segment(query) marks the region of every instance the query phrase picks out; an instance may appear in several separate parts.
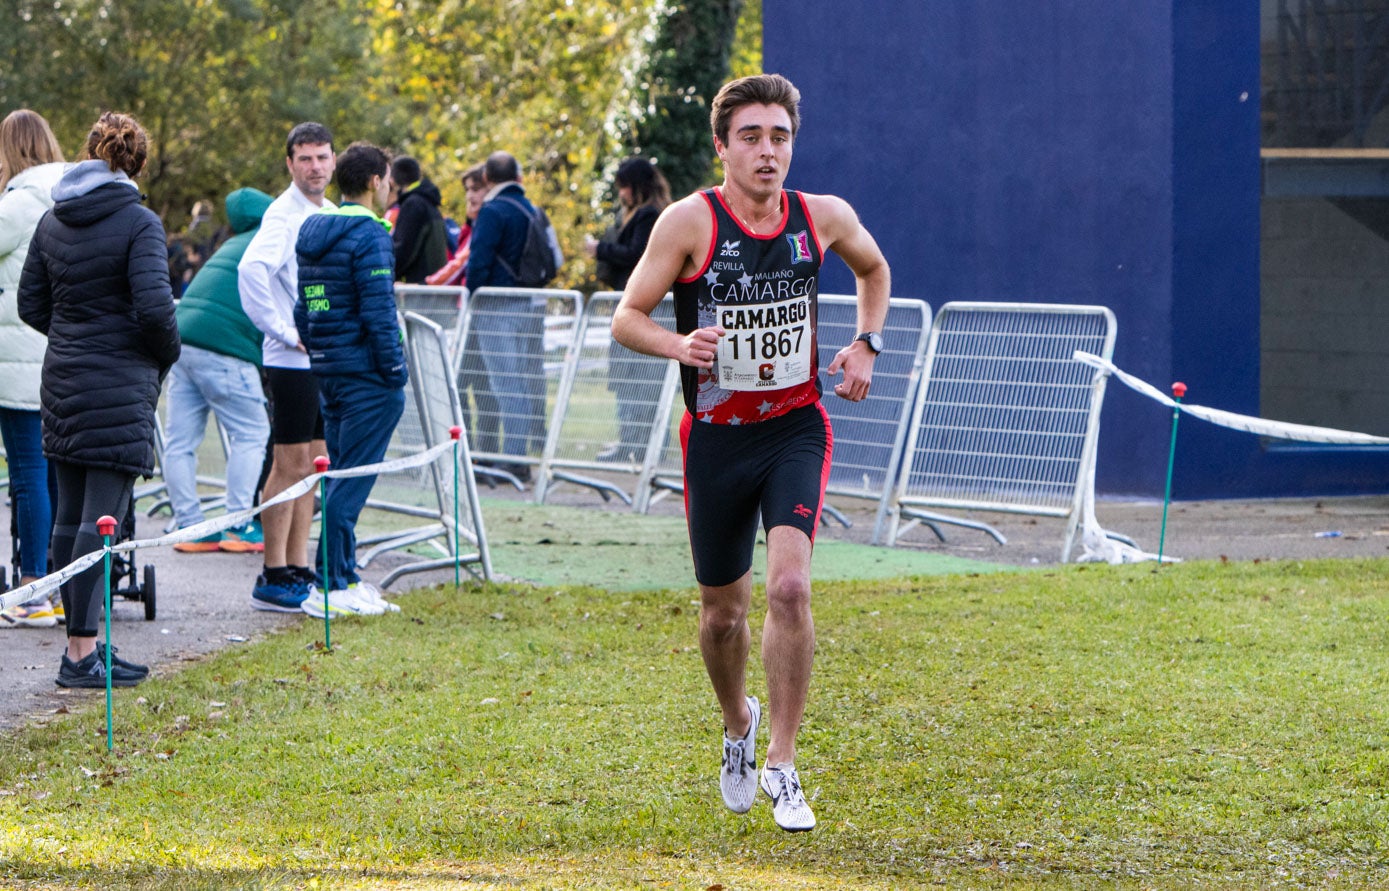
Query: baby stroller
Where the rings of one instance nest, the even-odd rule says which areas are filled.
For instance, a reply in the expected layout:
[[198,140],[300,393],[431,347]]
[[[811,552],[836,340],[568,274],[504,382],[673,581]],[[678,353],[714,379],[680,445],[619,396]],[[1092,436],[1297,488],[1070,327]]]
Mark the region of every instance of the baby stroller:
[[[153,621],[156,617],[156,578],[155,567],[147,563],[139,573],[133,552],[112,553],[111,576],[113,607],[117,596],[144,604],[145,621]],[[9,590],[10,571],[16,583],[22,578],[21,548],[16,514],[11,504],[10,517],[10,528],[12,544],[12,565],[8,570],[0,565],[0,590]],[[133,499],[119,527],[114,544],[133,539],[135,531],[135,507]],[[53,569],[50,558],[49,572]]]
[[[132,601],[143,603],[145,621],[153,621],[156,617],[156,574],[154,566],[146,563],[141,571],[135,560],[135,551],[114,552],[111,556],[111,590],[113,607],[117,596]],[[113,544],[133,540],[135,535],[135,505],[133,497],[121,521]]]

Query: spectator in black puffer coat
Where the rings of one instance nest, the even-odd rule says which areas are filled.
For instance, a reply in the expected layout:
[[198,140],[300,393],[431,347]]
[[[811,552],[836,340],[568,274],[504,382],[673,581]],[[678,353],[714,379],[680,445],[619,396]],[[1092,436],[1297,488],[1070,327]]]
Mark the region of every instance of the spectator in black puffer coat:
[[[52,540],[52,557],[59,568],[103,545],[95,523],[104,514],[121,520],[129,509],[136,475],[152,475],[154,462],[152,439],[160,382],[181,353],[167,262],[165,230],[156,214],[141,206],[141,196],[132,178],[143,170],[149,148],[146,134],[134,117],[107,112],[95,123],[86,140],[86,160],[71,167],[53,189],[54,209],[42,218],[32,240],[19,284],[18,307],[22,321],[49,337],[40,383],[44,453],[56,470],[58,494]],[[100,562],[62,585],[68,640],[56,683],[65,687],[105,687],[107,671],[105,646],[96,640],[102,609]],[[147,668],[114,656],[112,647],[111,685],[132,687],[148,674]]]

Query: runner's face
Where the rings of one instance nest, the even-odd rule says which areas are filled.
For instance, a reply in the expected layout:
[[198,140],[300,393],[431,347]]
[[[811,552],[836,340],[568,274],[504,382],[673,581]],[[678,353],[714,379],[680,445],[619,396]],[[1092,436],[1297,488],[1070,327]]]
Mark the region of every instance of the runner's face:
[[715,138],[715,147],[724,166],[726,183],[754,195],[779,194],[788,171],[792,155],[792,139],[790,118],[785,109],[778,105],[759,105],[744,106],[736,110],[730,120],[727,146]]
[[287,160],[287,165],[295,186],[308,198],[321,198],[324,194],[335,170],[335,156],[330,144],[325,143],[321,144],[300,144],[293,147],[293,152]]

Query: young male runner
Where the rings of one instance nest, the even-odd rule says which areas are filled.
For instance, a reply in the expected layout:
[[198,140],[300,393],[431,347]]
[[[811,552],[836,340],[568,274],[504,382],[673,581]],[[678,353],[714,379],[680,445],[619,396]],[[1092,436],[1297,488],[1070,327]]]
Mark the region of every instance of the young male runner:
[[[795,742],[806,704],[814,647],[809,561],[831,461],[832,433],[820,400],[816,328],[817,274],[826,249],[840,255],[857,279],[859,337],[838,352],[826,372],[843,374],[834,394],[856,402],[866,397],[888,306],[891,273],[877,244],[842,198],[783,190],[799,125],[799,91],[781,75],[758,75],[728,82],[716,96],[711,113],[714,147],[724,166],[723,187],[699,192],[671,205],[659,220],[613,318],[613,338],[635,351],[679,360],[687,413],[681,425],[686,505],[695,572],[701,593],[700,647],[726,727],[719,783],[726,806],[739,814],[751,809],[759,783],[774,803],[774,819],[785,831],[807,831],[816,825],[794,766]],[[767,611],[761,640],[772,731],[759,781],[755,751],[760,705],[745,689],[752,556],[759,510],[767,533]],[[669,289],[674,291],[678,334],[664,329],[649,316]]]

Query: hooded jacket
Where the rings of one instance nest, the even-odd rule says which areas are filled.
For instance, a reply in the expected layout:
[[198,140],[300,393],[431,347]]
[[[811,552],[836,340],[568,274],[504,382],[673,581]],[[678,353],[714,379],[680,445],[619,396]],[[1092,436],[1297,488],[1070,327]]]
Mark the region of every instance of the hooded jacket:
[[426,176],[414,187],[401,196],[392,235],[398,279],[407,283],[424,283],[427,277],[443,267],[448,262],[448,240],[445,222],[440,208],[441,192]]
[[0,407],[38,412],[40,405],[40,374],[47,343],[44,337],[21,321],[17,308],[18,285],[31,238],[40,219],[53,206],[52,189],[61,177],[66,165],[57,162],[28,168],[11,178],[0,198]]
[[103,161],[89,160],[72,166],[53,189],[54,207],[40,222],[33,237],[20,280],[18,300],[20,318],[49,338],[42,371],[41,402],[44,453],[51,460],[148,476],[154,471],[153,442],[155,411],[163,376],[179,356],[180,345],[169,278],[165,231],[157,216],[141,205],[141,195],[124,173],[111,171]]
[[293,312],[300,339],[307,349],[312,371],[316,376],[354,375],[388,388],[404,388],[408,378],[394,294],[392,241],[382,220],[362,205],[350,204],[310,216],[301,227],[297,243],[299,295]]
[[261,366],[262,360],[262,334],[249,319],[242,306],[238,286],[238,265],[273,198],[260,190],[245,187],[229,193],[225,203],[229,224],[235,234],[220,246],[202,267],[189,285],[178,304],[176,316],[182,343]]

